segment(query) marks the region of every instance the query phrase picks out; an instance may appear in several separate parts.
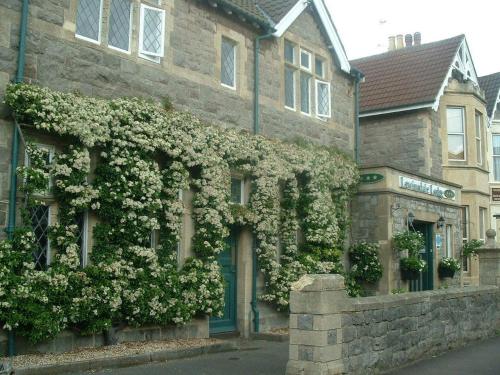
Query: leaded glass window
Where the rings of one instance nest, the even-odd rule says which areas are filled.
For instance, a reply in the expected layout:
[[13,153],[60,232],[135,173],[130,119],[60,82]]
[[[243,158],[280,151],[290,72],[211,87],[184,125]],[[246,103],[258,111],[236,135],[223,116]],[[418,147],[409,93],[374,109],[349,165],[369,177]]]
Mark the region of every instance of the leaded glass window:
[[139,53],[152,57],[162,57],[164,54],[164,41],[165,19],[165,10],[160,9],[141,4],[140,12],[141,26],[140,24],[139,47]]
[[310,114],[310,86],[311,76],[307,74],[302,72],[301,74],[300,81],[301,103],[301,112],[306,114]]
[[229,87],[233,88],[237,85],[235,83],[236,69],[236,47],[235,43],[225,38],[222,38],[221,51],[221,83]]
[[132,9],[130,0],[111,0],[109,20],[109,29],[108,42],[109,46],[121,50],[129,52],[130,48],[131,22]]
[[50,207],[43,205],[36,205],[30,211],[31,224],[35,239],[35,248],[33,255],[36,269],[44,271],[50,263],[50,247],[48,233],[49,235],[50,215]]
[[238,178],[231,178],[231,202],[234,203],[239,204],[243,204],[243,180],[242,180]]
[[295,49],[294,45],[287,41],[285,41],[284,51],[285,59],[286,62],[293,64],[295,63]]
[[76,18],[76,36],[85,39],[100,43],[101,22],[102,6],[102,0],[79,0],[78,2]]
[[324,63],[322,59],[316,58],[315,61],[315,72],[318,77],[323,78],[324,78]]
[[285,106],[292,109],[295,109],[295,70],[289,67],[285,67]]
[[317,116],[322,117],[331,117],[330,88],[330,83],[317,80],[316,83],[316,112]]

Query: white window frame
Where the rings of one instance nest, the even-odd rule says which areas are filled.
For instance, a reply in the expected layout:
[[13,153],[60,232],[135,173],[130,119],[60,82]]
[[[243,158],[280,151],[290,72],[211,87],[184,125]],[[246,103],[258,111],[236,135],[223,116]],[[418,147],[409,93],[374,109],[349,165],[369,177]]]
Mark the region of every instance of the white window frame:
[[292,87],[293,89],[293,107],[290,107],[286,105],[286,85],[284,85],[284,98],[285,103],[284,107],[287,109],[295,112],[296,110],[297,105],[296,94],[297,85],[296,84],[296,80],[297,70],[292,67],[288,65],[285,65],[285,73],[287,68],[293,71]]
[[[76,30],[76,17],[75,20],[75,38],[79,39],[95,44],[99,45],[101,44],[102,32],[102,28],[103,8],[103,0],[100,0],[99,19],[99,25],[98,38],[97,40],[78,34]],[[77,3],[77,7],[78,9],[78,5]]]
[[[165,30],[165,10],[160,8],[154,7],[141,3],[140,6],[140,12],[139,35],[139,44],[138,55],[141,57],[151,61],[159,63],[161,58],[164,57]],[[161,48],[160,52],[156,53],[152,53],[148,51],[143,50],[144,24],[144,9],[150,9],[161,13],[162,22],[161,41]]]
[[236,90],[237,66],[237,53],[236,51],[237,47],[237,43],[233,40],[229,38],[223,36],[221,39],[221,74],[222,72],[222,44],[225,40],[233,46],[233,80],[234,86],[231,86],[226,84],[222,82],[222,73],[220,77],[221,85],[222,86],[228,88],[235,91]]
[[499,137],[500,139],[500,133],[492,133],[492,158],[493,166],[492,164],[493,174],[493,180],[496,181],[500,181],[500,176],[495,176],[495,168],[494,170],[495,162],[495,158],[500,158],[500,152],[499,154],[495,154],[495,149],[493,140],[495,137]]
[[[234,176],[230,178],[232,179],[236,179],[240,181],[240,202],[233,202],[231,198],[231,203],[234,204],[244,205],[245,203],[244,191],[245,181],[243,178],[235,176]],[[231,187],[232,189],[232,186]]]
[[[312,72],[312,53],[306,50],[301,48],[300,50],[299,57],[299,64],[300,68],[308,72]],[[308,56],[309,66],[309,67],[302,65],[302,54],[306,54]]]
[[309,112],[303,112],[302,109],[302,74],[301,72],[299,79],[300,77],[300,94],[301,98],[300,103],[300,110],[301,114],[305,115],[310,117],[312,115],[312,111],[311,98],[312,100],[311,92],[312,86],[311,82],[313,79],[313,75],[312,77],[309,73],[308,76],[309,77],[308,84],[308,92],[309,96],[308,101],[308,107]]
[[[109,36],[108,37],[108,48],[124,53],[129,54],[131,54],[132,35],[133,19],[133,0],[131,0],[130,3],[130,10],[129,31],[129,49],[127,50],[122,49],[118,47],[112,46],[109,42]],[[110,16],[109,14],[108,25],[108,34],[109,34],[110,24]],[[110,4],[110,10],[111,8],[111,2]]]
[[462,118],[463,132],[461,133],[450,132],[449,130],[448,121],[448,115],[447,118],[447,125],[446,123],[447,129],[447,157],[449,154],[449,140],[448,136],[451,135],[461,135],[463,140],[464,155],[464,159],[452,159],[448,158],[449,161],[467,161],[467,152],[466,131],[466,118],[465,107],[451,106],[446,108],[447,112],[450,109],[460,109],[462,113]]
[[83,215],[82,242],[81,254],[82,253],[81,267],[84,268],[88,265],[88,231],[89,223],[88,210],[83,211]]
[[[329,82],[324,81],[316,79],[315,82],[315,88],[316,100],[315,102],[316,106],[315,111],[316,109],[316,116],[320,119],[332,118],[331,117],[331,99],[332,101],[331,94],[331,83]],[[327,85],[328,89],[328,97],[329,101],[328,106],[328,111],[329,111],[327,115],[321,114],[319,114],[319,103],[318,86],[321,84]]]
[[475,129],[476,135],[475,133],[476,147],[476,157],[479,156],[478,161],[477,159],[477,164],[481,166],[483,165],[483,153],[482,138],[483,118],[482,113],[478,111],[475,111]]

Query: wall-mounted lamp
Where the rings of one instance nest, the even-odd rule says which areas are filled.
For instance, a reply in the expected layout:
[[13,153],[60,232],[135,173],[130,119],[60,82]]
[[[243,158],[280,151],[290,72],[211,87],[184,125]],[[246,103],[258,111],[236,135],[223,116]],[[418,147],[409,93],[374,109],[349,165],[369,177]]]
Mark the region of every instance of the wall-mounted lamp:
[[443,216],[440,216],[440,217],[437,222],[437,228],[441,229],[443,228],[445,224],[445,220]]
[[408,226],[412,226],[415,219],[415,215],[411,212],[409,212],[407,216],[407,220]]

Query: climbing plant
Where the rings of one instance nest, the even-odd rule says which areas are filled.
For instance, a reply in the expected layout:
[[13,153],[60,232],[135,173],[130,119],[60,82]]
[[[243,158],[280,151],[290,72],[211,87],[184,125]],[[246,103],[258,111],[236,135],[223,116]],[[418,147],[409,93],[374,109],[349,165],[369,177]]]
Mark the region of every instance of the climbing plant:
[[[42,179],[44,184],[52,178],[53,193],[58,206],[58,221],[50,230],[55,257],[47,270],[35,269],[30,258],[36,242],[27,216],[12,241],[0,242],[1,273],[0,278],[0,321],[5,329],[14,329],[34,341],[52,337],[65,328],[74,327],[85,333],[99,332],[123,321],[131,325],[185,323],[198,314],[220,315],[223,305],[224,287],[217,258],[232,225],[249,226],[255,234],[259,268],[265,275],[265,291],[261,298],[281,309],[288,308],[289,285],[306,272],[339,272],[344,233],[348,222],[347,203],[357,183],[358,173],[354,163],[339,153],[324,147],[291,144],[209,126],[190,114],[175,111],[141,99],[119,99],[107,100],[62,93],[30,85],[20,84],[7,87],[6,101],[19,120],[57,138],[61,148],[50,165],[37,166],[34,162],[19,172]],[[195,231],[192,240],[193,257],[178,268],[177,247],[180,236],[184,207],[178,191],[193,190],[192,208]],[[87,210],[98,219],[94,227],[90,264],[84,268],[80,266],[77,217]],[[250,200],[246,207],[229,204],[229,187],[232,170],[252,181]],[[36,189],[28,177],[25,182],[27,189]],[[31,147],[27,153],[36,159],[36,149]],[[151,241],[151,233],[158,233],[158,243]],[[34,191],[27,191],[28,198],[36,195]]]

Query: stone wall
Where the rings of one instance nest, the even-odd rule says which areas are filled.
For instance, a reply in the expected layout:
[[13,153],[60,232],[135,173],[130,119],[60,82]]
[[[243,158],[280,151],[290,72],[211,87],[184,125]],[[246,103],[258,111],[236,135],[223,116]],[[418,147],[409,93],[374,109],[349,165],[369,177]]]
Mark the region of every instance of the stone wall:
[[493,336],[500,323],[500,294],[497,286],[470,287],[465,289],[453,289],[351,299],[345,294],[344,279],[339,275],[306,275],[293,285],[291,295],[290,336],[290,359],[287,366],[287,375],[306,374],[310,375],[359,374],[374,374],[396,368],[424,357],[438,354],[455,347],[462,346],[470,341]]
[[[192,321],[183,326],[176,326],[156,327],[156,326],[136,328],[126,327],[117,331],[116,336],[118,343],[150,341],[159,340],[180,339],[209,338],[208,322],[208,318],[200,318]],[[36,344],[32,344],[27,340],[21,337],[16,337],[16,354],[19,355],[30,353],[61,353],[75,350],[86,347],[87,348],[100,347],[105,344],[104,334],[96,334],[85,336],[79,334],[72,331],[62,331],[56,338]],[[5,331],[0,330],[0,357],[7,354],[7,335]]]

